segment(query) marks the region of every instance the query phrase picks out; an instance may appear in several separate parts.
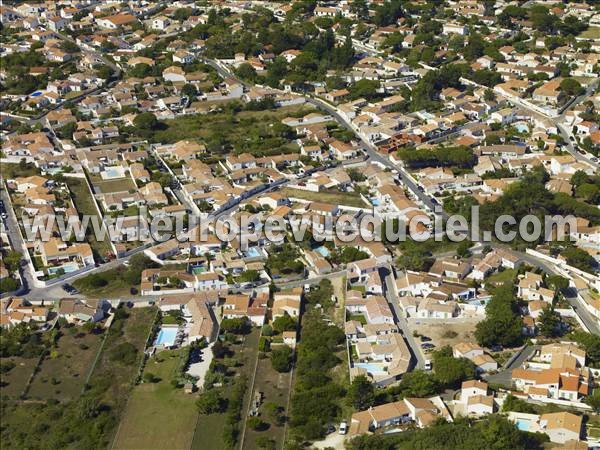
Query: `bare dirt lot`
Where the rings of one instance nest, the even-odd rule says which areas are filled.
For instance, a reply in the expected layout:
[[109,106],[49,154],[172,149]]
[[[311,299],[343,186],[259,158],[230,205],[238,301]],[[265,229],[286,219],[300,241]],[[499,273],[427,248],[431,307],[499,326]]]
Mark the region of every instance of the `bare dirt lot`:
[[474,333],[476,324],[484,318],[482,316],[477,318],[464,318],[447,320],[441,319],[421,319],[411,318],[407,319],[409,330],[413,333],[416,331],[419,335],[428,337],[431,339],[430,343],[434,345],[438,348],[448,345],[452,346],[460,342],[469,342],[476,343]]

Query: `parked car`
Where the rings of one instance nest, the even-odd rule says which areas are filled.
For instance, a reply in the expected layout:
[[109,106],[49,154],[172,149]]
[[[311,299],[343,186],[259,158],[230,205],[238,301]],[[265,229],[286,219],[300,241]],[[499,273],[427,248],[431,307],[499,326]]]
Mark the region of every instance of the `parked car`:
[[346,421],[342,421],[340,424],[339,429],[339,434],[341,435],[345,435],[347,432],[347,423]]
[[422,342],[427,342],[432,341],[430,340],[432,339],[427,336],[422,336],[424,335],[420,336],[421,343]]

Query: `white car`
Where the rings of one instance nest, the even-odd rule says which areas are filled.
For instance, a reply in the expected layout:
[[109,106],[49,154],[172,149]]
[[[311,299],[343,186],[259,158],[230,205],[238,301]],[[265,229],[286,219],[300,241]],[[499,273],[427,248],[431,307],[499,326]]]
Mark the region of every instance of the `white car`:
[[338,431],[340,435],[345,435],[347,432],[347,423],[348,422],[345,421],[341,422],[339,427],[339,431]]

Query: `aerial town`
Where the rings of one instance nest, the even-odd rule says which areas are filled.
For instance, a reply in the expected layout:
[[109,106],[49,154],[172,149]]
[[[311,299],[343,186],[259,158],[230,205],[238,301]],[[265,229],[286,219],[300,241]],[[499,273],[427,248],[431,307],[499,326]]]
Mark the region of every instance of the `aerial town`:
[[3,0],[0,5],[0,441],[5,449],[219,450],[380,449],[600,449],[600,2],[596,0],[318,0],[267,1],[257,0]]

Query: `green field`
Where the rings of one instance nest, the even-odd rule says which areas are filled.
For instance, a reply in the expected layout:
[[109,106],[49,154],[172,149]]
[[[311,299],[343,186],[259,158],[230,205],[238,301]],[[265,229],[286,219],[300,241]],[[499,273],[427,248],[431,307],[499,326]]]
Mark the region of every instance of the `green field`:
[[145,367],[145,371],[153,374],[161,380],[156,383],[144,383],[137,386],[133,390],[115,440],[114,449],[185,449],[189,449],[191,444],[198,414],[195,402],[197,394],[185,394],[182,388],[175,388],[170,384],[178,367],[182,350],[175,350],[162,352],[148,360]]
[[369,207],[362,199],[358,193],[352,192],[325,191],[315,192],[291,188],[284,188],[279,192],[285,197],[292,197],[304,200],[346,206],[364,208]]
[[30,386],[27,397],[31,399],[47,399],[52,398],[63,401],[77,398],[81,393],[87,376],[103,340],[103,334],[96,334],[86,333],[79,329],[73,327],[62,330],[65,334],[58,340],[57,349],[52,349],[44,359]]

